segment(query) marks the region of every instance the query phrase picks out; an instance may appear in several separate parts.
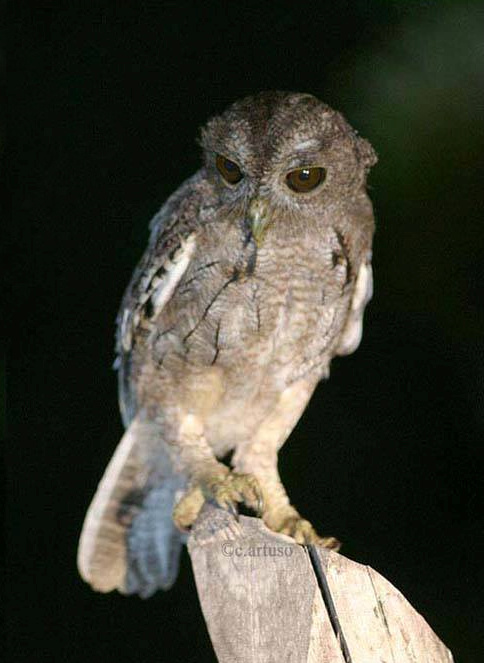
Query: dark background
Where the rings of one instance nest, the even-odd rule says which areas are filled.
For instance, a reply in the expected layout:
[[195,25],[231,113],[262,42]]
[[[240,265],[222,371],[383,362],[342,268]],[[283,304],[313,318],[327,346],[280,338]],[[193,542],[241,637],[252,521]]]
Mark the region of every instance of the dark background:
[[322,384],[280,456],[281,472],[293,501],[320,529],[340,536],[347,556],[372,566],[397,586],[453,651],[457,662],[479,662],[479,587],[482,557],[476,542],[482,530],[476,503],[482,490],[480,450],[484,426],[483,168],[484,130],[484,14],[481,3],[369,1],[339,2],[195,3],[191,2],[11,3],[11,139],[7,152],[6,186],[12,188],[14,205],[6,254],[8,269],[5,348],[8,355],[7,488],[8,638],[12,659],[79,661],[214,661],[185,551],[178,584],[148,600],[93,593],[78,577],[75,564],[77,540],[88,503],[122,432],[116,401],[116,376],[112,370],[114,318],[123,291],[147,240],[147,223],[165,199],[199,165],[198,126],[235,99],[262,89],[286,89],[311,92],[342,112],[375,147],[380,160],[370,179],[378,226],[374,244],[375,296],[367,311],[363,344],[353,356],[334,361],[330,382]]

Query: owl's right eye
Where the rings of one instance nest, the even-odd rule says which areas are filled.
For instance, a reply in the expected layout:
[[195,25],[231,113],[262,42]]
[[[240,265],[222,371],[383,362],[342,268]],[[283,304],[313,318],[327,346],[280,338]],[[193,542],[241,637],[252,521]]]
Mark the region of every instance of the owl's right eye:
[[232,184],[236,184],[243,178],[243,174],[238,165],[234,162],[221,155],[217,155],[216,160],[216,166],[218,170],[222,176],[228,183]]
[[326,176],[326,172],[324,168],[316,167],[310,167],[308,168],[303,168],[292,171],[286,177],[286,182],[289,188],[298,193],[306,193],[311,191],[320,185],[324,180]]

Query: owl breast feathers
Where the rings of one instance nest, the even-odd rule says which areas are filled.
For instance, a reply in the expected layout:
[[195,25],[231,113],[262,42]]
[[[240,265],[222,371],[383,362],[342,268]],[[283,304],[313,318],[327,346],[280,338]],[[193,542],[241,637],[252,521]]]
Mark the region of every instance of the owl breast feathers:
[[[376,157],[369,143],[358,136],[341,115],[310,95],[269,91],[237,102],[205,125],[200,136],[204,154],[203,166],[172,195],[151,222],[149,243],[124,296],[118,318],[117,355],[120,406],[126,431],[104,475],[86,517],[79,547],[78,565],[82,576],[98,591],[118,590],[148,596],[159,588],[168,589],[176,578],[180,545],[206,499],[232,511],[241,501],[256,511],[270,529],[290,535],[299,543],[317,542],[335,548],[340,544],[332,537],[321,537],[290,503],[277,471],[277,454],[302,413],[318,381],[328,375],[332,356],[351,353],[361,341],[363,311],[372,293],[371,248],[374,225],[371,203],[366,192],[366,176]],[[218,459],[233,451],[230,469]]]

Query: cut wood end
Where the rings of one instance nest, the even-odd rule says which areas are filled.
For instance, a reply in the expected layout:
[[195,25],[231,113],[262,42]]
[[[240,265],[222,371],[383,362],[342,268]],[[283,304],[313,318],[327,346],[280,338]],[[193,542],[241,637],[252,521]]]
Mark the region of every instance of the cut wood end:
[[[416,611],[396,588],[371,568],[353,561],[331,550],[315,546],[309,548],[298,545],[291,539],[268,530],[260,519],[241,516],[238,524],[231,515],[207,503],[198,519],[189,538],[188,546],[200,601],[214,649],[220,663],[236,660],[240,663],[262,663],[268,660],[296,660],[305,663],[320,661],[327,663],[372,663],[377,660],[398,663],[453,663],[452,654],[438,638],[422,616]],[[291,555],[266,554],[251,556],[247,550],[255,548],[264,551],[290,548]],[[224,551],[224,541],[230,541],[230,549]]]

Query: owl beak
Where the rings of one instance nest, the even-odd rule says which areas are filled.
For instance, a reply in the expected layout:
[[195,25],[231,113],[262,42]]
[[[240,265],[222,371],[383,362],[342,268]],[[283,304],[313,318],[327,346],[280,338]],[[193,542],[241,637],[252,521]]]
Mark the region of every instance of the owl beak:
[[250,204],[248,212],[248,217],[252,235],[258,248],[261,246],[267,229],[269,225],[268,208],[267,202],[260,198],[255,198]]

